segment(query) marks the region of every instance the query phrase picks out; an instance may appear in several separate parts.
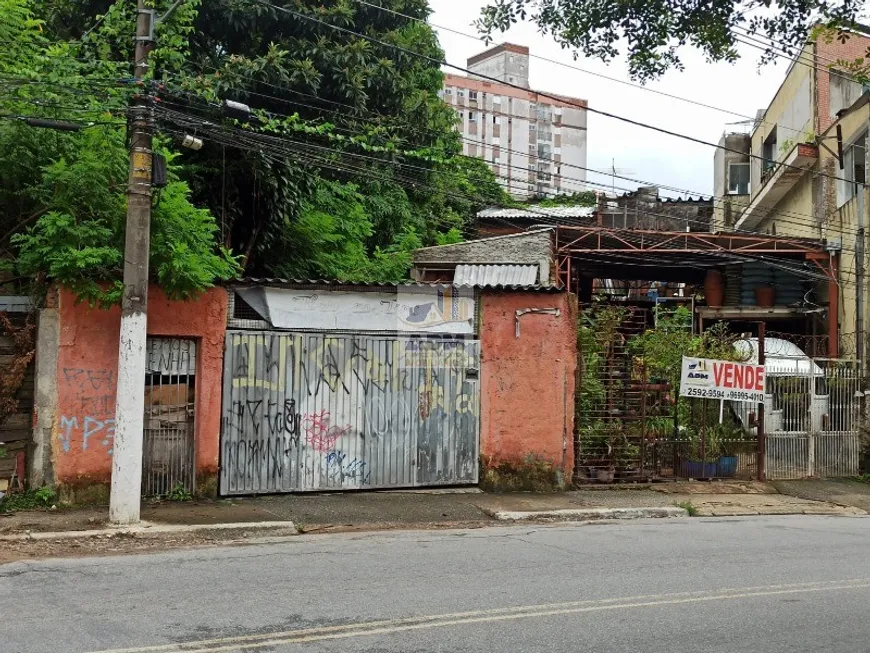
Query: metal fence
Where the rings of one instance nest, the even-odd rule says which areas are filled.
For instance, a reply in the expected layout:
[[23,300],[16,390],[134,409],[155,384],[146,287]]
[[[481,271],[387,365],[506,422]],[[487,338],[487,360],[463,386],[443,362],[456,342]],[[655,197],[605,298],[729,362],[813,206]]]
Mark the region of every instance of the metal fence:
[[325,490],[364,489],[474,483],[478,480],[480,342],[458,338],[401,337],[259,331],[228,331],[225,356],[221,453],[221,493],[226,495]]
[[793,479],[809,477],[845,477],[858,475],[862,440],[862,423],[864,411],[864,396],[860,365],[853,361],[813,358],[779,357],[773,356],[766,359],[767,375],[765,409],[766,450],[765,461],[766,474],[769,479]]
[[196,342],[192,340],[171,338],[149,338],[147,342],[142,491],[143,496],[163,496],[176,489],[193,492],[195,488],[195,396]]

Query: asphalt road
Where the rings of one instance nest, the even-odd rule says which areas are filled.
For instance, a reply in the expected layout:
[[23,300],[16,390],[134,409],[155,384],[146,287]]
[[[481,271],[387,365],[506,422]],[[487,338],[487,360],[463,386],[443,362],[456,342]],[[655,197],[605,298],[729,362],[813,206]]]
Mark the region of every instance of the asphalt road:
[[4,653],[81,653],[107,651],[131,653],[308,651],[401,653],[464,651],[726,652],[854,652],[870,650],[870,518],[796,516],[737,519],[678,519],[580,526],[486,528],[474,530],[300,536],[281,543],[178,551],[149,555],[26,562],[0,566],[0,650]]

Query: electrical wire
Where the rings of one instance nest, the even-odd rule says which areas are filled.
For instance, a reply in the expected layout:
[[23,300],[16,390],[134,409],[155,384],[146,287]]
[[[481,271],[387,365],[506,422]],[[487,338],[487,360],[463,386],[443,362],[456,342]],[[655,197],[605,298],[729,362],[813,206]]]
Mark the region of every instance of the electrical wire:
[[[251,2],[316,23],[332,30],[342,32],[370,42],[429,62],[436,65],[448,67],[485,80],[521,90],[526,90],[521,86],[479,73],[474,73],[464,67],[434,58],[347,28],[332,24],[320,19],[300,12],[273,4],[267,0],[248,0]],[[710,147],[738,154],[750,158],[764,161],[764,157],[734,149],[685,134],[677,132],[623,116],[569,101],[564,98],[544,92],[537,92],[538,96],[548,98],[583,110],[642,128]],[[819,171],[817,175],[848,183],[855,182]],[[803,168],[782,162],[776,164],[784,168],[797,170],[804,172]],[[861,187],[867,187],[864,182]]]
[[[641,185],[653,185],[665,190],[691,196],[696,195],[703,197],[704,193],[666,185],[654,182],[616,174],[610,171],[602,171],[571,163],[563,162],[559,166],[574,169],[578,169],[608,177],[620,179]],[[813,215],[792,211],[780,211],[765,217],[774,218],[778,217],[787,218],[806,218],[806,220],[796,220],[780,219],[782,224],[793,224],[800,227],[814,229],[817,225],[817,218]],[[319,99],[327,103],[358,110],[358,108],[317,96],[301,93],[265,82],[261,82],[249,77],[239,76],[243,79],[273,87],[277,89]],[[287,104],[300,104],[295,101],[244,90],[242,93],[247,93]],[[613,187],[613,184],[596,184],[592,182],[584,182],[559,173],[562,179],[604,187]],[[411,131],[441,135],[437,132],[418,128],[404,123]],[[460,139],[471,144],[486,146],[486,143],[465,137],[460,134]],[[349,118],[357,118],[340,112],[323,108],[316,109]],[[725,205],[730,202],[727,198],[715,198],[711,201]],[[525,157],[534,158],[526,153],[515,150],[508,150],[512,153]],[[387,117],[367,110],[368,115],[383,118]],[[630,192],[634,191],[620,186],[620,190]],[[754,231],[746,230],[745,233],[758,234]],[[219,68],[209,67],[219,72]],[[507,153],[508,149],[500,148]]]
[[[686,97],[647,87],[643,85],[589,70],[554,59],[530,53],[530,58],[586,74],[620,84],[707,109],[753,121],[757,118],[733,110],[705,103]],[[461,36],[485,44],[485,40],[472,34],[437,24],[427,20],[414,17],[387,7],[379,6],[365,0],[352,0],[357,3],[363,5],[410,20],[426,24],[433,28]],[[793,128],[784,128],[800,134],[801,130]]]
[[[223,144],[259,152],[263,156],[274,158],[274,153],[279,152],[298,160],[301,158],[317,164],[344,171],[352,171],[373,174],[370,168],[361,168],[326,160],[322,157],[312,156],[310,144],[269,136],[259,141],[254,137],[263,135],[233,128],[225,128],[195,117],[176,115],[176,112],[167,111],[167,117],[171,117],[188,127],[207,128],[205,132],[218,142]],[[827,280],[827,278],[810,272],[802,268],[797,268],[772,260],[768,257],[729,252],[709,252],[709,256],[722,260],[739,261],[751,260],[764,262],[770,266],[782,268],[792,274],[815,280]],[[342,152],[342,155],[375,161],[381,164],[397,164],[397,162],[388,162],[365,155]],[[415,180],[399,177],[399,181],[411,182],[414,187],[426,187],[426,184]],[[299,149],[295,151],[287,147],[279,148],[276,141],[298,145]],[[623,230],[619,232],[620,238],[627,239],[632,238],[636,239],[642,237],[629,235]],[[334,149],[316,146],[317,150],[337,154]],[[673,265],[675,261],[667,261],[659,259],[657,263],[664,265]],[[264,144],[272,147],[268,155],[263,149]],[[235,134],[235,140],[226,136],[227,130]],[[503,221],[521,230],[520,226],[508,221]],[[245,139],[240,138],[238,132],[245,132]],[[648,262],[656,260],[648,257],[643,258]],[[541,212],[547,219],[553,216]],[[674,250],[672,254],[679,254],[681,250]],[[390,177],[389,180],[396,182],[396,178]],[[399,164],[407,167],[416,168],[405,164]],[[217,134],[210,130],[218,129]],[[663,216],[671,219],[675,216]]]
[[[801,228],[812,229],[817,228],[817,222],[814,216],[799,213],[779,212],[765,217],[779,219],[780,224],[790,224]],[[575,164],[561,163],[563,167],[575,168],[598,174],[603,174],[639,184],[656,185],[655,183],[611,173],[607,173]],[[612,183],[593,182],[558,173],[559,177],[565,181],[583,186],[599,187],[606,189],[615,187]],[[524,166],[499,163],[500,167],[528,172]],[[658,185],[662,188],[691,195],[696,194],[703,196],[702,194],[666,186]],[[528,154],[515,150],[503,149],[519,156],[531,158]],[[709,223],[704,220],[689,220],[694,223],[709,228]],[[784,219],[790,216],[799,216],[809,218],[807,221]],[[734,232],[757,235],[757,231],[735,229]],[[461,138],[461,140],[478,145],[486,145],[473,139]],[[346,117],[350,117],[340,112],[324,109],[324,111]],[[711,198],[714,203],[718,202],[727,203],[727,199]],[[289,117],[284,114],[269,112],[269,115],[280,117]],[[632,188],[619,187],[619,189],[628,192],[633,192]],[[363,132],[354,132],[348,129],[342,130],[364,136]],[[220,105],[201,100],[211,106],[216,108]],[[261,94],[255,94],[276,100],[281,99]],[[286,101],[291,104],[296,101]],[[193,97],[202,100],[198,96]],[[843,233],[842,227],[839,231]]]

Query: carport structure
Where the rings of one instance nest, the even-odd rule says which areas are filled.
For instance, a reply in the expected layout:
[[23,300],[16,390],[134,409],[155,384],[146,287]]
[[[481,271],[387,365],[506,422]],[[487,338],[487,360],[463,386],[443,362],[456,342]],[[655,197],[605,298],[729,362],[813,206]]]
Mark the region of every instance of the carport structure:
[[[559,226],[556,230],[556,272],[557,282],[578,295],[581,305],[591,301],[594,279],[670,281],[697,285],[703,283],[709,271],[749,263],[761,263],[772,269],[779,269],[812,282],[818,296],[826,298],[829,347],[828,356],[838,356],[838,310],[840,295],[838,280],[839,253],[833,249],[828,250],[822,242],[808,239],[777,237],[758,234],[672,232],[608,228],[592,226]],[[737,305],[717,307],[697,307],[696,312],[700,318],[747,322],[799,317],[820,311],[791,305],[769,307]]]

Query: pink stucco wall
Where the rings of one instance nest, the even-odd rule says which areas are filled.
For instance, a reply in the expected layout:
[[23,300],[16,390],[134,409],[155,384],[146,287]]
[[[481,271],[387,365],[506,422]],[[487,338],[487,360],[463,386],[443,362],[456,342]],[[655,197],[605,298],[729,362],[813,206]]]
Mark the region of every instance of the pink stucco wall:
[[[502,463],[521,465],[531,460],[545,461],[562,470],[565,482],[570,482],[573,468],[573,439],[575,375],[577,362],[576,343],[576,297],[566,293],[514,292],[485,292],[481,298],[481,336],[482,358],[481,383],[481,454],[485,466],[495,467]],[[529,314],[520,317],[520,337],[515,336],[516,311],[529,308],[558,308],[561,315]]]
[[[120,308],[106,310],[90,307],[84,303],[76,304],[74,295],[66,289],[59,292],[60,335],[58,357],[58,404],[52,451],[55,474],[58,483],[75,486],[109,481],[111,473],[111,454],[113,442],[120,321]],[[196,470],[198,474],[215,474],[218,468],[223,347],[226,328],[228,300],[226,290],[215,288],[191,302],[169,300],[159,288],[152,286],[149,292],[148,319],[148,334],[155,336],[192,338],[197,340],[197,358],[195,407]]]

